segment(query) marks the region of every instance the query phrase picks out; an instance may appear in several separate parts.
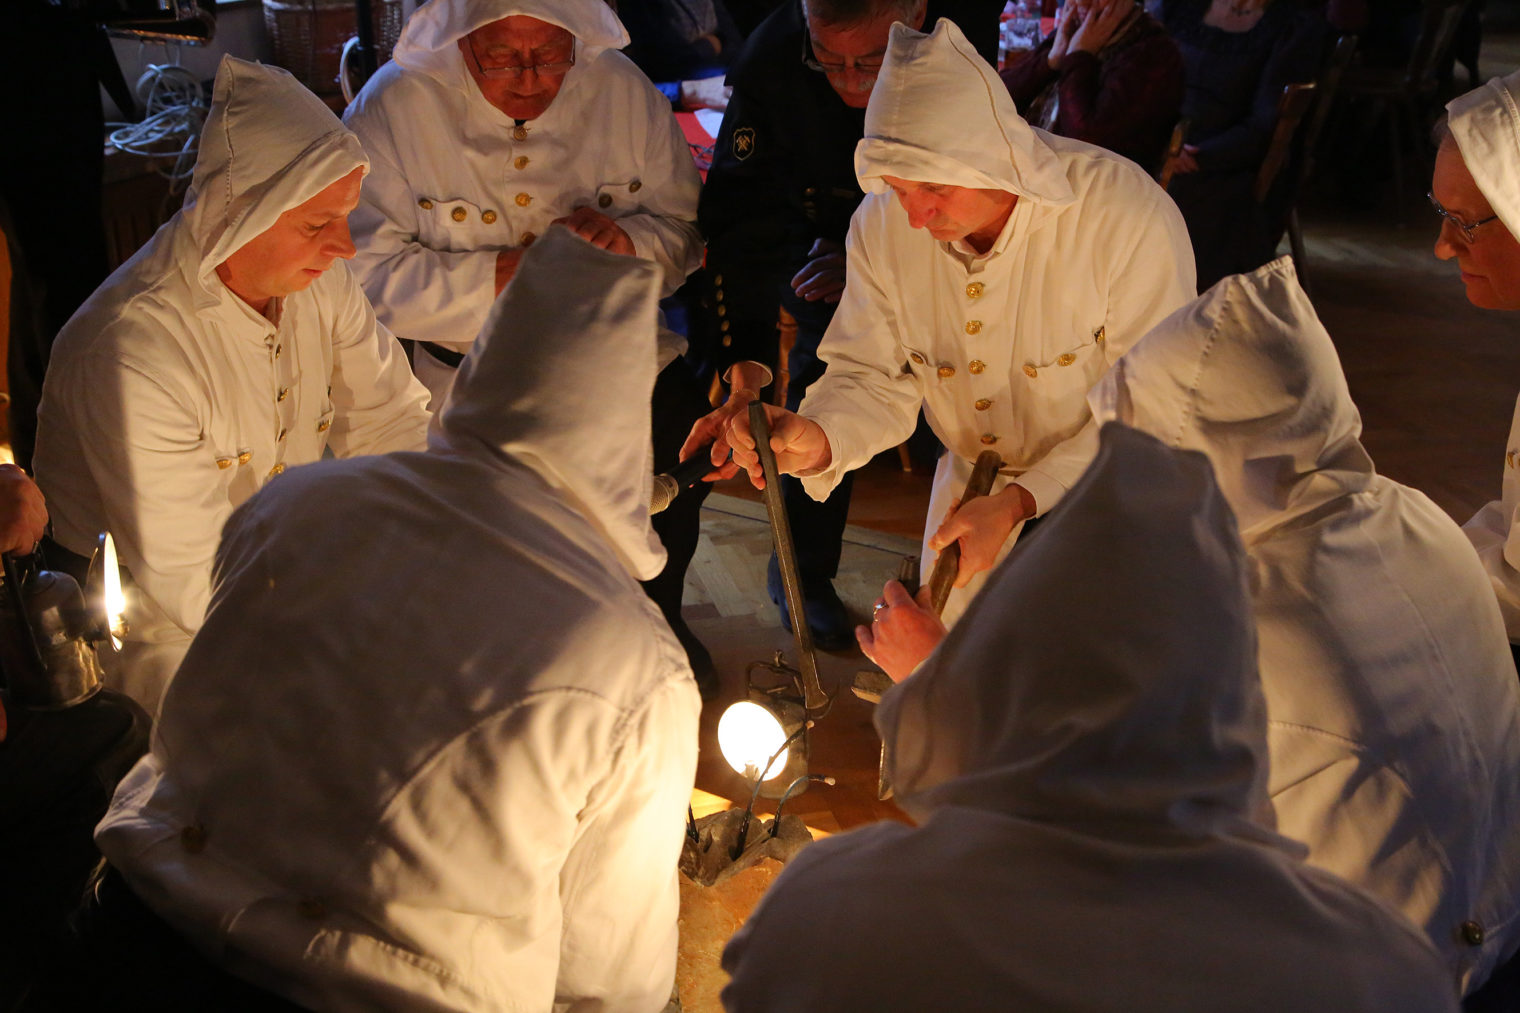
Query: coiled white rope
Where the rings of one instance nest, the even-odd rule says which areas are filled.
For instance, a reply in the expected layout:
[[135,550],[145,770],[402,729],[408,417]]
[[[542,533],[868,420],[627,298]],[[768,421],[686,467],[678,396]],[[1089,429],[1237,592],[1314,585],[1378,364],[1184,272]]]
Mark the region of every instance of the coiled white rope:
[[177,64],[150,64],[136,84],[136,93],[146,112],[145,119],[135,124],[110,124],[109,142],[121,151],[158,160],[173,156],[174,162],[168,167],[159,166],[158,172],[173,182],[176,189],[188,181],[193,172],[201,129],[207,112],[208,102],[204,88],[192,73]]

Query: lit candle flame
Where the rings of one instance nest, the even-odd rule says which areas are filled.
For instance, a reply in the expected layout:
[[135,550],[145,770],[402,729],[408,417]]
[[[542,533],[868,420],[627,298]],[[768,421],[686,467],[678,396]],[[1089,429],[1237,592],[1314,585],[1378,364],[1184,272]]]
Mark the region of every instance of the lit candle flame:
[[109,629],[113,646],[119,652],[122,648],[122,638],[126,631],[126,625],[123,615],[125,608],[125,599],[121,583],[118,559],[112,536],[107,531],[103,541],[103,583],[104,601]]

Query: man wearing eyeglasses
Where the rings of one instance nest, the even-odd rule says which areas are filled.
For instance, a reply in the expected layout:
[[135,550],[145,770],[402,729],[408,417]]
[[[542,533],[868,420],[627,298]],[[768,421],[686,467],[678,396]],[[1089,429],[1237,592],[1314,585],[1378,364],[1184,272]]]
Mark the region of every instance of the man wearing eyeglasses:
[[[794,410],[825,367],[815,354],[845,285],[844,242],[850,218],[864,197],[853,168],[854,149],[864,135],[864,111],[884,57],[891,25],[898,20],[916,28],[946,16],[958,24],[988,62],[996,61],[999,0],[788,0],[753,32],[727,78],[733,89],[702,198],[699,222],[709,242],[708,264],[714,287],[720,346],[714,356],[732,391],[727,410],[739,409],[771,382],[770,367],[778,363],[778,306],[798,322],[789,361],[786,406]],[[825,650],[853,645],[853,627],[831,583],[838,566],[851,486],[848,475],[824,503],[814,503],[792,477],[783,480],[814,643]],[[769,565],[769,591],[790,630],[775,557]],[[709,425],[682,451],[687,454],[712,433]]]
[[[701,262],[702,244],[695,223],[700,180],[688,147],[664,97],[618,49],[629,42],[623,25],[604,0],[431,0],[410,18],[388,63],[366,85],[344,116],[374,161],[353,220],[356,270],[379,316],[398,336],[416,342],[412,367],[441,407],[456,369],[525,251],[551,224],[560,223],[604,250],[652,260],[663,269],[663,295],[672,294]],[[653,522],[668,550],[670,565],[646,587],[685,646],[698,679],[711,679],[712,660],[679,615],[685,570],[696,548],[702,490],[682,496]],[[659,380],[653,392],[655,467],[667,471],[692,423],[709,409],[705,394],[682,357],[681,337],[662,330]],[[608,377],[609,396],[617,396],[619,377]]]
[[[1429,198],[1442,223],[1433,251],[1440,260],[1456,260],[1470,303],[1483,309],[1520,310],[1520,191],[1520,156],[1515,155],[1520,137],[1520,115],[1515,104],[1520,98],[1519,73],[1492,81],[1452,101],[1435,165]],[[1519,404],[1505,451],[1501,500],[1487,504],[1464,527],[1484,563],[1497,596],[1513,649],[1520,658],[1520,534],[1515,522],[1520,510],[1520,408]]]

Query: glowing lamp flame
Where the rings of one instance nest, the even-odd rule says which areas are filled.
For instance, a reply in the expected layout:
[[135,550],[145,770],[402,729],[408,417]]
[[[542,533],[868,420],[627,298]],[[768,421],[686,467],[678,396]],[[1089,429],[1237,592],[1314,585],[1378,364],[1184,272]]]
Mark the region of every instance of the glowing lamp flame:
[[125,599],[122,588],[119,565],[113,537],[107,532],[103,538],[103,581],[104,601],[113,647],[119,652],[122,648],[122,638],[126,631],[126,625],[123,615],[125,608]]
[[787,763],[790,750],[782,748],[788,736],[781,722],[767,709],[754,702],[738,702],[727,709],[720,720],[717,733],[720,748],[727,762],[747,779],[758,782],[781,774]]

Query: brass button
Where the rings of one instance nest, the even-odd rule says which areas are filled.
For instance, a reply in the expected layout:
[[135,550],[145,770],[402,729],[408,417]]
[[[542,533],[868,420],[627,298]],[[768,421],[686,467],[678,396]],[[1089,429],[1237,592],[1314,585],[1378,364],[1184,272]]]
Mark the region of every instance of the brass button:
[[216,464],[219,470],[225,470],[231,467],[233,463],[233,458],[216,458]]
[[986,368],[986,364],[980,360],[972,360],[968,365],[968,369],[973,374],[980,374],[984,372]]
[[721,288],[715,290],[715,298],[717,302],[721,303],[724,299],[724,294]]
[[311,920],[317,920],[325,917],[328,912],[327,906],[322,902],[315,899],[308,898],[300,900],[297,907],[301,917]]
[[281,442],[285,440],[287,434],[287,430],[282,427],[277,437],[277,442]]
[[972,282],[967,285],[965,290],[968,297],[974,299],[978,298],[982,295],[984,288],[983,283],[977,282]]
[[804,195],[810,197],[816,195],[817,191],[816,187],[809,186],[804,189]]
[[985,445],[992,445],[998,442],[998,437],[993,434],[985,434],[980,437],[980,442]]
[[1064,367],[1073,364],[1076,360],[1076,355],[1072,353],[1063,353],[1058,357],[1056,361],[1058,365]]
[[240,465],[244,465],[250,462],[253,455],[250,451],[242,451],[237,456],[237,463]]
[[496,222],[498,217],[496,212],[493,210],[485,210],[482,214],[482,220],[485,224],[490,225]]
[[327,419],[322,419],[317,426],[317,430],[319,433],[327,431],[331,425],[331,420]]
[[525,192],[519,192],[514,199],[516,204],[521,207],[527,207],[531,202],[531,195]]
[[971,320],[966,323],[965,330],[968,335],[974,335],[979,333],[982,328],[982,323],[978,320]]
[[523,233],[520,240],[520,244],[524,247],[529,247],[535,242],[537,237],[535,233],[529,231]]
[[714,276],[714,284],[720,288],[723,284],[723,277],[720,272]]
[[730,328],[730,322],[723,320],[720,323],[720,330],[726,333]]
[[278,343],[275,347],[274,354],[275,358],[278,359],[281,357],[283,349],[283,345]]
[[980,399],[975,402],[976,411],[985,411],[989,410],[993,402],[989,399]]
[[1095,342],[1100,344],[1104,343],[1106,335],[1105,334],[1105,326],[1101,326],[1094,332],[1093,336]]
[[719,304],[716,308],[716,312],[719,317],[723,317],[726,316],[726,306]]
[[1037,377],[1038,371],[1034,365],[1027,363],[1022,367],[1023,371],[1028,377],[1033,378]]
[[517,141],[522,141],[526,140],[528,133],[527,128],[521,125],[515,125],[511,133],[512,138]]
[[937,375],[942,379],[949,379],[955,375],[955,369],[952,367],[947,365],[943,365],[937,368]]
[[722,343],[724,347],[730,347],[732,343],[732,339],[731,335],[725,334],[722,339]]
[[526,155],[515,157],[513,164],[516,169],[521,170],[527,167],[530,161]]
[[451,213],[451,218],[457,222],[464,222],[467,217],[467,211],[462,207],[455,207]]
[[277,402],[284,402],[288,397],[290,389],[289,387],[282,387],[277,394]]
[[597,202],[600,207],[604,208],[609,207],[612,203],[612,198],[610,194],[604,193],[599,196]]
[[629,184],[628,188],[630,193],[636,193],[641,189],[642,185],[641,181],[636,179]]
[[268,477],[274,477],[282,474],[285,469],[285,464],[282,462],[276,464],[270,471]]
[[925,363],[924,357],[917,352],[909,354],[912,361],[921,365]]
[[1485,934],[1482,925],[1475,921],[1464,921],[1460,926],[1460,934],[1463,942],[1470,946],[1479,946],[1484,942]]
[[419,207],[425,210],[431,210],[434,206],[432,200],[425,198],[423,198],[418,201]]
[[1513,450],[1509,450],[1505,456],[1507,466],[1511,468],[1516,468],[1516,463],[1517,451]]
[[198,854],[203,851],[206,843],[206,833],[203,826],[196,824],[183,827],[179,836],[183,848],[187,853]]

